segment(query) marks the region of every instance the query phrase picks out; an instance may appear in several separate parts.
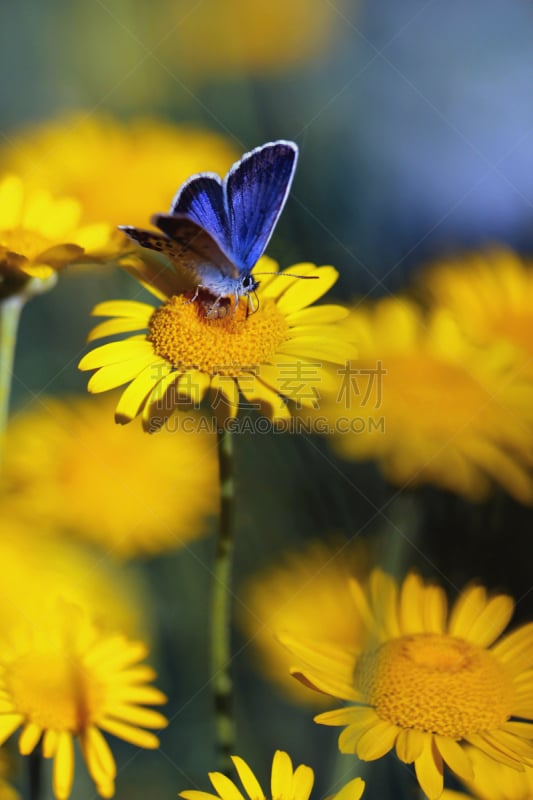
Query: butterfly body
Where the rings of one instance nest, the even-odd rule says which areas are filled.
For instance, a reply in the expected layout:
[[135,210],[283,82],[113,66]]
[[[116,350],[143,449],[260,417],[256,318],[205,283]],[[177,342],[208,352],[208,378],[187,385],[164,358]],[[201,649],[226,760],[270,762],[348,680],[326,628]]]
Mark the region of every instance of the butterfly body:
[[163,253],[170,261],[176,274],[183,280],[184,291],[193,288],[211,296],[213,310],[226,298],[233,298],[236,306],[242,296],[247,297],[259,286],[252,274],[253,268],[266,247],[287,199],[296,166],[298,151],[296,144],[282,139],[261,146],[244,155],[230,170],[223,180],[213,173],[201,173],[188,179],[178,191],[167,214],[155,214],[150,220],[159,231],[144,230],[130,226],[120,226],[126,235],[142,246]]

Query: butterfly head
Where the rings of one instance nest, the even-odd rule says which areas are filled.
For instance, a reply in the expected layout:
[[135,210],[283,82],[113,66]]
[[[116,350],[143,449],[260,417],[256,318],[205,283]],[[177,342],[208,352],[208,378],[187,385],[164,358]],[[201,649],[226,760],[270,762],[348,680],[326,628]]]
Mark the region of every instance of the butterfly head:
[[256,291],[259,285],[259,281],[257,281],[251,273],[247,273],[240,279],[240,283],[236,292],[236,295],[241,296],[246,296]]

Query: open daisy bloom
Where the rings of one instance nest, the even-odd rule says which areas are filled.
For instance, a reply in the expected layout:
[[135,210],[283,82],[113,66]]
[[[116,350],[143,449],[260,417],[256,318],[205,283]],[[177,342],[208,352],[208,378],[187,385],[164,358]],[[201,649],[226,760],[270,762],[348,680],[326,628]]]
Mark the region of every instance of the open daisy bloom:
[[360,644],[364,629],[361,620],[355,615],[346,614],[344,609],[352,603],[348,579],[368,574],[370,557],[368,543],[342,541],[341,537],[326,542],[316,539],[293,551],[285,552],[273,564],[247,580],[240,592],[243,601],[238,610],[240,624],[254,651],[257,666],[294,701],[317,709],[325,707],[329,699],[322,695],[309,692],[288,674],[293,658],[277,637],[284,632],[307,639],[326,640],[336,645],[354,649]]
[[472,762],[475,776],[472,780],[466,781],[470,794],[457,793],[445,790],[442,796],[442,800],[501,800],[530,800],[533,796],[533,767],[525,767],[523,771],[517,771],[494,761],[472,747],[468,752],[468,756]]
[[462,329],[477,343],[490,344],[496,341],[505,341],[516,348],[516,364],[533,375],[533,262],[524,260],[510,250],[502,247],[477,253],[470,253],[453,261],[440,261],[420,275],[420,283],[433,305],[448,307],[457,319]]
[[4,571],[0,587],[0,630],[3,638],[30,622],[35,628],[46,626],[58,602],[67,602],[83,609],[101,630],[109,633],[122,632],[134,638],[144,637],[149,628],[148,600],[147,589],[138,574],[129,574],[115,563],[102,559],[101,553],[91,548],[87,548],[71,538],[53,536],[53,531],[42,531],[46,524],[38,515],[26,523],[13,521],[10,507],[2,500],[2,518],[0,522],[0,562]]
[[27,189],[19,176],[9,175],[0,180],[0,300],[15,295],[29,295],[44,291],[55,283],[57,271],[70,263],[94,259],[89,253],[102,247],[107,243],[110,233],[109,226],[100,224],[81,225],[82,210],[79,203],[70,197],[54,198],[44,189]]
[[113,796],[116,767],[110,748],[102,734],[102,730],[142,748],[158,748],[158,737],[144,728],[161,729],[168,723],[160,713],[143,706],[147,704],[158,705],[166,702],[165,696],[150,684],[156,674],[147,665],[139,663],[147,655],[143,643],[130,641],[120,635],[103,634],[73,606],[58,604],[55,614],[49,618],[49,625],[34,629],[23,627],[2,643],[0,655],[0,743],[21,727],[19,749],[22,755],[28,755],[36,748],[42,737],[42,751],[45,758],[53,758],[53,789],[57,800],[69,798],[74,778],[74,738],[77,737],[89,772],[100,796],[108,798]]
[[[236,756],[232,756],[232,761],[243,788],[249,800],[308,800],[314,783],[314,774],[312,768],[300,764],[294,771],[291,759],[286,752],[278,750],[273,757],[270,792],[264,792],[253,772],[244,760]],[[237,785],[222,773],[214,772],[208,774],[216,794],[195,790],[182,791],[179,796],[187,800],[245,800],[245,797]],[[361,778],[355,778],[347,783],[334,797],[338,800],[359,800],[363,793],[365,785]]]
[[127,125],[105,115],[97,116],[93,112],[67,115],[17,132],[14,145],[8,144],[0,147],[0,164],[3,169],[17,172],[31,187],[45,187],[74,198],[83,206],[84,218],[93,223],[104,222],[114,227],[127,220],[131,224],[143,225],[154,211],[168,207],[178,185],[191,175],[204,169],[224,174],[238,154],[224,137],[211,132],[186,126],[176,126],[162,121],[146,119],[129,121]]
[[470,343],[450,313],[442,308],[426,316],[416,304],[401,298],[387,299],[354,310],[345,323],[358,346],[359,357],[348,365],[337,395],[327,408],[333,421],[355,420],[357,427],[334,437],[333,445],[344,458],[377,459],[386,477],[397,486],[433,484],[475,501],[484,499],[495,482],[521,503],[533,503],[533,382],[517,377],[513,356],[506,345],[481,348]]
[[47,524],[56,531],[93,542],[113,556],[124,558],[142,555],[151,555],[181,547],[209,531],[209,517],[217,514],[218,506],[216,454],[212,436],[204,430],[198,430],[198,416],[188,414],[187,422],[194,437],[181,427],[171,432],[163,430],[149,441],[138,426],[123,428],[114,424],[112,417],[116,397],[101,397],[96,401],[86,397],[70,396],[62,399],[41,397],[38,405],[16,415],[8,425],[3,473],[0,479],[0,493],[4,521],[11,519],[10,508],[15,506],[17,517],[35,528],[35,519],[39,520],[39,533]]
[[445,592],[437,585],[425,584],[417,574],[409,574],[400,588],[391,577],[377,569],[371,575],[367,592],[355,581],[351,583],[356,612],[365,620],[368,631],[367,645],[357,652],[319,642],[305,643],[284,636],[284,642],[298,659],[293,674],[309,687],[354,704],[318,715],[314,720],[324,725],[345,726],[339,738],[340,752],[353,753],[366,762],[380,758],[394,748],[401,761],[414,764],[419,783],[430,800],[436,800],[442,794],[444,763],[464,781],[474,777],[468,744],[495,760],[519,771],[533,763],[533,705],[533,624],[528,624],[500,639],[515,606],[507,595],[488,596],[480,585],[464,589],[448,615]]
[[[241,394],[259,410],[267,407],[273,419],[286,420],[291,416],[287,401],[291,400],[305,407],[315,405],[323,389],[331,386],[332,376],[326,367],[343,363],[354,352],[338,322],[346,316],[346,309],[337,305],[309,307],[334,284],[339,274],[333,267],[299,263],[285,271],[292,274],[317,277],[314,281],[278,275],[262,276],[257,293],[259,308],[250,314],[246,297],[223,317],[211,318],[201,296],[192,302],[193,294],[184,294],[181,281],[172,270],[147,260],[135,270],[140,280],[163,303],[157,309],[148,304],[125,300],[102,302],[94,310],[93,315],[110,317],[90,332],[90,341],[117,334],[133,334],[124,340],[98,346],[86,355],[79,364],[81,370],[97,370],[88,383],[89,392],[99,393],[129,383],[118,403],[115,418],[118,423],[127,423],[141,413],[145,430],[157,430],[180,402],[199,404],[210,388],[213,394],[213,404],[223,418],[234,418],[237,414]],[[277,272],[277,264],[267,257],[262,257],[253,272]]]

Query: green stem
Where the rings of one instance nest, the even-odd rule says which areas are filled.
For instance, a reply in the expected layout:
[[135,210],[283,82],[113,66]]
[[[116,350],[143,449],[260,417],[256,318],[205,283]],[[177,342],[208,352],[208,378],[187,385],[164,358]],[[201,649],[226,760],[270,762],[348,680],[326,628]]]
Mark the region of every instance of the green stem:
[[233,534],[234,512],[233,444],[231,432],[221,429],[217,434],[219,466],[220,494],[220,514],[213,575],[212,613],[211,624],[211,677],[213,689],[215,716],[215,739],[219,770],[228,775],[232,770],[230,755],[234,754],[235,736],[235,724],[233,716],[233,687],[230,673],[231,651],[231,578],[234,538]]
[[24,301],[20,296],[14,296],[0,302],[0,465],[2,461],[5,435],[9,412],[9,406],[16,341],[19,317]]

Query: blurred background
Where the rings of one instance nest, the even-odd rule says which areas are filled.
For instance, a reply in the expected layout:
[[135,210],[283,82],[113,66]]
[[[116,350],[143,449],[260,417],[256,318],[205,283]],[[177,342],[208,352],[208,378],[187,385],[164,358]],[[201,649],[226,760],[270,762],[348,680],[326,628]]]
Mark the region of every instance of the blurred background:
[[[372,0],[255,0],[90,0],[25,0],[1,5],[0,56],[3,91],[0,164],[24,169],[29,176],[49,171],[51,182],[70,145],[50,145],[39,131],[55,124],[86,149],[86,173],[94,176],[94,189],[106,195],[112,224],[143,224],[129,217],[128,202],[155,197],[145,214],[163,210],[186,175],[206,168],[222,172],[246,150],[277,137],[296,140],[301,152],[293,189],[268,251],[283,268],[300,261],[335,265],[341,276],[331,295],[344,302],[403,291],[426,262],[498,242],[528,256],[533,249],[533,4],[519,0]],[[410,566],[455,588],[475,579],[518,597],[517,619],[524,621],[531,612],[529,563],[531,511],[497,489],[479,505],[435,487],[400,493],[388,485],[373,462],[353,463],[337,458],[319,436],[271,436],[238,438],[236,467],[238,480],[236,606],[247,605],[245,585],[254,575],[317,538],[363,544],[361,563],[369,559],[402,574]],[[160,686],[170,697],[167,711],[172,722],[156,753],[136,752],[118,742],[113,747],[119,761],[118,798],[166,798],[194,785],[207,789],[206,772],[215,766],[210,737],[211,710],[204,634],[207,616],[213,537],[206,535],[182,546],[120,562],[119,570],[145,585],[130,596],[146,616]],[[69,272],[49,294],[32,301],[23,312],[11,406],[20,415],[39,397],[84,394],[87,377],[75,369],[91,324],[90,311],[98,301],[139,296],[134,280],[110,266]],[[296,761],[312,765],[317,774],[317,797],[330,792],[338,775],[335,732],[312,724],[312,713],[269,680],[249,634],[236,626],[235,639],[239,751],[265,780],[275,748],[287,749]],[[184,141],[155,141],[152,168],[139,167],[135,146],[119,165],[110,134],[108,166],[87,129],[100,118],[112,118],[124,131],[147,120],[178,126]],[[401,767],[392,758],[388,770],[376,770],[366,797],[400,796],[396,781]],[[199,131],[214,135],[190,162],[173,167],[172,147],[178,160]],[[75,798],[93,798],[93,788],[78,773]],[[58,189],[68,194],[77,179],[71,176]],[[214,531],[213,504],[203,534]],[[103,561],[116,557],[96,542]],[[416,795],[408,781],[405,797]]]

